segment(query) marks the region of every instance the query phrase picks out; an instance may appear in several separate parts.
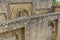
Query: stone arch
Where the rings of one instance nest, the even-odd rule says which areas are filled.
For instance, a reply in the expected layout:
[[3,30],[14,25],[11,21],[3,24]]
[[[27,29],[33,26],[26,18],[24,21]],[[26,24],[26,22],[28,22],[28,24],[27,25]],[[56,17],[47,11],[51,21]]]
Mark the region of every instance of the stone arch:
[[11,6],[10,4],[10,9],[11,19],[17,18],[16,13],[20,12],[18,11],[22,11],[26,10],[28,12],[28,16],[31,16],[31,4],[12,4]]
[[15,33],[14,33],[10,31],[8,32],[0,33],[0,40],[15,40],[16,38]]
[[52,20],[54,21],[50,21],[49,24],[51,27],[51,40],[57,40],[57,31],[58,27],[57,24],[57,20]]
[[28,16],[29,16],[29,14],[27,10],[23,9],[22,11],[18,11],[17,13],[17,17]]
[[16,36],[16,40],[25,40],[25,28],[24,27],[13,31],[12,31],[15,35]]

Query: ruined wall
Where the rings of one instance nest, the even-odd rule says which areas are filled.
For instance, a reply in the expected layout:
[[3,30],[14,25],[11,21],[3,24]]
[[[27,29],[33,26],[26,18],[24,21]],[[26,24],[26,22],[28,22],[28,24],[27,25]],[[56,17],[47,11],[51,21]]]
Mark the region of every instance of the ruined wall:
[[[16,30],[17,29],[22,27],[25,27],[25,40],[48,40],[48,38],[50,38],[50,36],[48,37],[49,34],[48,34],[48,24],[47,25],[48,21],[44,20],[44,19],[42,19],[43,17],[42,18],[38,17],[38,19],[36,19],[32,17],[30,18],[30,17],[28,18],[28,17],[26,17],[26,21],[24,17],[23,18],[17,18],[17,19],[15,19],[16,18],[16,13],[21,9],[22,10],[22,8],[27,9],[29,13],[29,15],[27,16],[40,15],[41,12],[44,12],[41,10],[41,12],[39,12],[38,14],[37,13],[38,11],[40,11],[40,9],[50,9],[52,5],[52,3],[51,3],[52,1],[51,0],[44,0],[42,1],[42,0],[3,0],[0,2],[2,4],[2,6],[1,6],[1,14],[3,10],[6,15],[6,19],[7,21],[4,22],[0,22],[1,23],[0,32],[6,32],[6,31],[16,30],[16,32],[15,33],[18,33],[17,35],[19,36],[19,38],[20,38],[21,35],[23,35],[23,34],[18,34],[22,32],[20,30]],[[47,13],[48,11],[43,10]],[[8,36],[9,38],[6,39],[9,39],[9,38],[13,39],[10,37]],[[29,3],[31,3],[31,5],[29,5]],[[16,4],[19,4],[20,6],[17,5]],[[11,11],[13,11],[11,15]],[[32,5],[32,8],[30,7]],[[12,18],[13,20],[10,20]],[[5,20],[5,19],[2,19],[2,20]],[[15,37],[14,40],[16,40]],[[42,20],[40,20],[41,18]],[[13,4],[15,4],[13,5]],[[27,7],[27,6],[29,6]],[[14,11],[14,10],[16,10]],[[15,11],[17,11],[15,12]],[[52,18],[52,19],[54,19]],[[10,35],[8,34],[8,35]],[[5,35],[5,36],[7,36]],[[4,5],[3,5],[4,4]],[[28,4],[28,5],[27,4]],[[12,5],[12,6],[11,5]],[[16,8],[15,7],[16,7]],[[29,7],[29,8],[28,7]],[[15,8],[15,9],[14,8]],[[14,10],[13,10],[14,9]],[[31,12],[32,11],[32,12]],[[24,19],[23,18],[24,18]],[[39,19],[40,18],[40,19]],[[50,18],[49,18],[50,19]],[[7,22],[7,23],[6,22]],[[3,24],[4,23],[4,24]],[[5,24],[6,23],[6,24]],[[4,30],[3,30],[4,29]],[[20,32],[19,31],[20,31]],[[14,33],[14,32],[13,32]],[[12,33],[11,33],[12,34]],[[48,35],[47,34],[48,34]],[[15,35],[16,36],[16,35]],[[18,39],[19,40],[19,39]],[[22,39],[21,40],[22,40]]]
[[[7,19],[12,19],[9,17],[11,17],[11,13],[10,15],[11,10],[9,9],[11,9],[10,4],[11,6],[14,2],[15,5],[17,3],[23,5],[21,4],[27,4],[31,3],[31,4],[32,8],[31,6],[29,10],[32,10],[30,12],[32,13],[28,15],[35,15],[42,14],[44,13],[40,13],[43,11],[41,9],[41,12],[39,12],[41,8],[42,9],[46,9],[49,10],[50,9],[52,5],[52,0],[1,0],[0,3],[1,3],[0,10],[3,11],[4,11],[5,15],[6,13]],[[47,12],[49,11],[45,12],[46,10],[45,11],[43,10],[45,13],[49,13]],[[16,11],[18,9],[17,7]],[[18,11],[14,12],[17,13],[17,12]],[[15,14],[16,15],[12,15],[13,16],[17,15]],[[20,7],[19,9],[21,9]],[[49,9],[47,9],[48,7]],[[17,6],[18,5],[16,5],[16,6]],[[28,5],[26,5],[26,6],[27,6]],[[25,8],[26,8],[26,7],[25,6]],[[12,10],[13,10],[13,9],[12,8]],[[29,12],[29,11],[28,10],[28,12]]]
[[[48,23],[48,21],[52,21],[52,20],[55,20],[60,18],[60,13],[51,13],[51,14],[40,15],[40,16],[31,16],[31,17],[18,18],[13,20],[9,20],[9,21],[7,20],[8,21],[0,22],[1,24],[0,24],[0,33],[2,33],[7,31],[12,31],[15,30],[17,33],[19,37],[21,34],[19,34],[19,31],[21,33],[21,30],[16,30],[20,28],[22,28],[25,27],[25,40],[51,40],[51,32],[50,33],[51,29],[49,29],[50,28],[50,26],[48,26],[49,23]],[[58,34],[60,34],[59,29],[58,29]],[[58,36],[58,40],[59,40],[59,38],[60,38],[59,35],[57,35]],[[13,32],[14,34],[15,32]],[[55,30],[52,30],[55,31]],[[7,22],[8,22],[8,23]],[[4,23],[4,24],[3,24]],[[8,24],[9,24],[9,25]],[[54,25],[55,25],[55,24]],[[3,29],[4,29],[4,30]],[[9,34],[8,34],[9,35]]]

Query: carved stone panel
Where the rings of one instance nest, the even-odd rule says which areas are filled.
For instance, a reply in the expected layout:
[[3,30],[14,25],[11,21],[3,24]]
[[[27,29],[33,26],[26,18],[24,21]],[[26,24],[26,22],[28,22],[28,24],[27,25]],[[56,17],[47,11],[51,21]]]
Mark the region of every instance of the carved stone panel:
[[17,4],[10,4],[10,11],[11,17],[12,19],[20,17],[29,16],[31,16],[32,8],[32,4],[30,3],[19,3]]

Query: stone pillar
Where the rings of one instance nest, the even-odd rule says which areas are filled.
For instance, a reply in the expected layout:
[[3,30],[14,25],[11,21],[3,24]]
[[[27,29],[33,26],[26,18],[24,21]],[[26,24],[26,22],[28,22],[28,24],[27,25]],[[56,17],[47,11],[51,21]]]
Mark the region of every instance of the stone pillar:
[[6,16],[7,14],[7,20],[10,20],[10,15],[11,17],[10,10],[10,5],[11,4],[7,3],[7,11]]
[[28,25],[25,29],[25,40],[48,40],[48,22],[45,20],[38,20],[40,21],[36,20],[39,22],[35,22],[33,25],[31,22],[31,26],[29,23],[29,27]]
[[37,31],[38,29],[37,34],[37,40],[48,40],[48,22],[46,20],[42,20],[42,21],[40,25],[39,27],[38,25]]
[[37,34],[36,30],[37,28],[36,24],[35,26],[36,22],[32,23],[28,23],[28,24],[25,28],[25,40],[36,40],[36,35],[37,37],[36,32]]
[[60,40],[60,18],[58,21],[58,31],[57,36],[57,40]]

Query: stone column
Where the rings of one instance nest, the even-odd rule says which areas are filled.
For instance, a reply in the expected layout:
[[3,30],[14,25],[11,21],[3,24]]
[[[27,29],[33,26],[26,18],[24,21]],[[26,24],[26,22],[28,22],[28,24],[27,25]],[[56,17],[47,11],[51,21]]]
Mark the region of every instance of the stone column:
[[35,24],[37,23],[32,21],[31,23],[29,22],[27,26],[25,28],[25,40],[36,40],[36,39],[37,34],[36,36],[37,31],[36,33],[37,26]]
[[57,36],[57,40],[60,40],[60,18],[58,21],[58,31]]
[[[38,29],[37,34],[37,40],[48,40],[48,21],[44,20],[43,19],[41,23],[39,27],[38,25],[37,31]],[[49,38],[49,40],[50,40],[50,39]]]
[[25,40],[48,40],[48,22],[45,20],[39,20],[38,22],[38,19],[36,23],[35,21],[33,25],[31,22],[31,26],[29,23],[29,27],[28,25],[25,29]]
[[10,10],[10,5],[11,4],[7,3],[7,11],[6,16],[7,14],[7,20],[10,20],[10,15],[11,17]]

